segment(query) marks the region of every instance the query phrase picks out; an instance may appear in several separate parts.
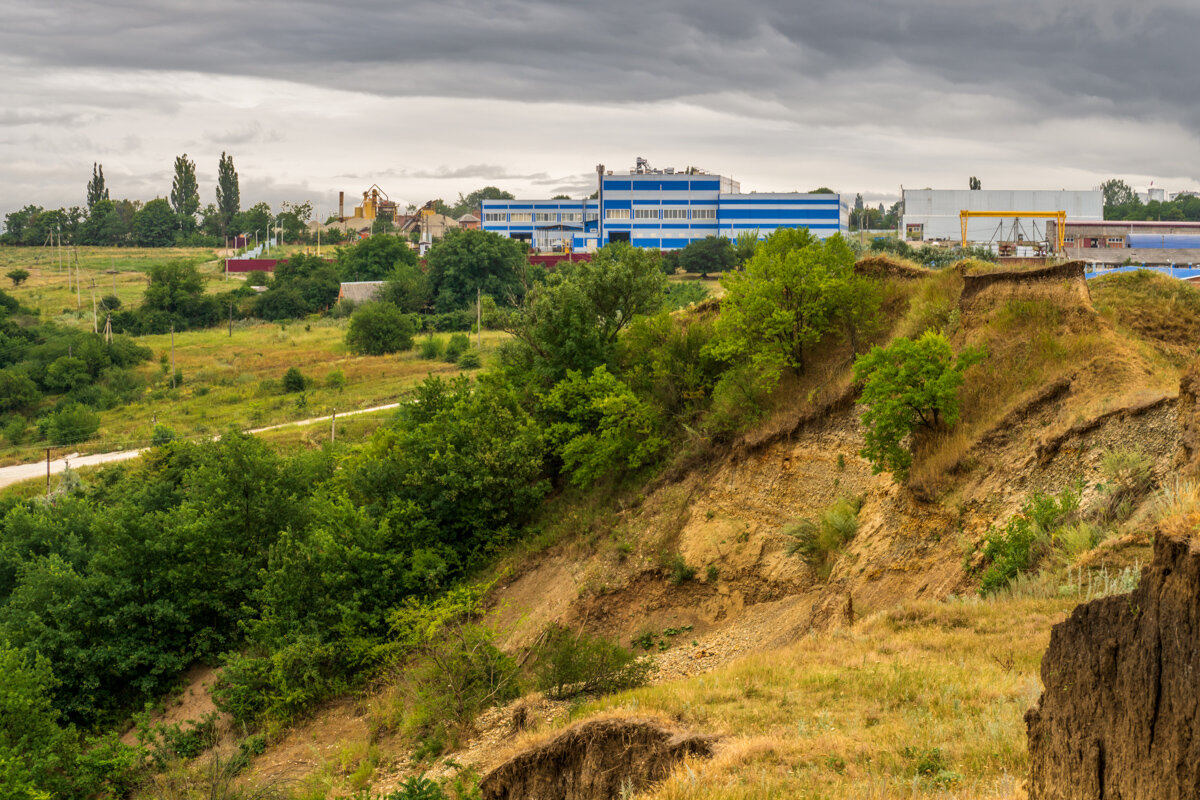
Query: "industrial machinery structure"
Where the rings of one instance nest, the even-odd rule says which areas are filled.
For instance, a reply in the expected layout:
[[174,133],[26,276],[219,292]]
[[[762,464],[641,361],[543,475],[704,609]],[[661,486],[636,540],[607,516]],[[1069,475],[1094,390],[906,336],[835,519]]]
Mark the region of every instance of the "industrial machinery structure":
[[[996,245],[1000,256],[1017,255],[1017,246],[1030,246],[1040,250],[1040,243],[1050,244],[1048,231],[1038,231],[1036,226],[1027,231],[1021,226],[1021,219],[1054,219],[1056,235],[1053,252],[1063,252],[1065,227],[1067,211],[974,211],[965,209],[960,211],[961,243],[964,248],[968,245],[968,226],[970,218],[995,218],[1000,220],[992,237],[985,242]],[[1006,233],[1005,220],[1013,220]]]
[[[378,219],[386,219],[395,220],[397,216],[397,204],[389,199],[387,194],[376,183],[363,192],[362,204],[354,208],[354,217],[370,220]],[[339,208],[339,216],[341,216],[341,208]]]

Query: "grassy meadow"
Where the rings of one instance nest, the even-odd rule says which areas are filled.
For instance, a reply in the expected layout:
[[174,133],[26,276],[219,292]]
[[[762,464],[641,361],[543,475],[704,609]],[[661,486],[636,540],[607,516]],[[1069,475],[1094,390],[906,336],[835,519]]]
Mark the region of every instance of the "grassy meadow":
[[[100,431],[87,443],[55,449],[85,453],[115,451],[147,446],[157,423],[171,428],[179,438],[210,437],[232,426],[242,429],[260,428],[395,402],[428,374],[458,375],[458,366],[438,360],[421,360],[416,350],[385,356],[356,356],[343,344],[348,319],[314,318],[283,323],[246,320],[235,322],[232,333],[225,327],[174,334],[174,368],[184,376],[182,384],[171,388],[171,335],[138,336],[138,342],[154,351],[153,359],[135,370],[147,386],[138,402],[102,412]],[[96,283],[96,298],[115,294],[125,308],[139,305],[147,283],[147,271],[153,266],[175,260],[188,260],[210,276],[209,291],[224,291],[241,276],[224,278],[214,250],[199,248],[77,248],[82,288],[59,266],[57,249],[5,247],[0,248],[0,275],[18,267],[30,271],[30,277],[18,287],[3,287],[24,305],[38,311],[42,319],[90,331],[93,324],[91,282]],[[280,444],[311,444],[329,436],[329,422],[265,432],[261,435]],[[347,441],[366,437],[389,416],[383,413],[345,419],[338,424],[338,438]],[[38,441],[16,446],[0,446],[0,464],[29,462],[44,455],[44,444]],[[282,389],[282,375],[295,365],[309,381],[304,392],[288,393]],[[486,368],[506,334],[484,331],[481,354]],[[446,341],[449,333],[434,337]]]

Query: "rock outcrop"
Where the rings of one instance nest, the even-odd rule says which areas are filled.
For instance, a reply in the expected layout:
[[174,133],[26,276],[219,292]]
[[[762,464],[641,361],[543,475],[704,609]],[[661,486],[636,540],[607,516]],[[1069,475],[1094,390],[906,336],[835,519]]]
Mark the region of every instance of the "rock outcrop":
[[665,778],[676,763],[688,755],[710,755],[714,738],[670,731],[651,719],[602,719],[575,725],[544,744],[517,755],[485,776],[480,785],[483,800],[607,800],[641,790],[651,783]]
[[1185,529],[1194,528],[1194,520],[1177,530],[1157,532],[1152,563],[1144,570],[1138,587],[1130,594],[1109,597],[1078,606],[1068,620],[1055,626],[1041,669],[1044,690],[1036,707],[1026,713],[1031,767],[1029,800],[1171,799],[1200,797],[1200,544]]

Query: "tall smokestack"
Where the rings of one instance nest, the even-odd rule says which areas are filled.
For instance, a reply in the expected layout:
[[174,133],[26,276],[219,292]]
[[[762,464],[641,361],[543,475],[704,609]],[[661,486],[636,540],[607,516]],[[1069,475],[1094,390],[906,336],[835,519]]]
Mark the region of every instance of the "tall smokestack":
[[339,191],[339,211],[338,215],[340,221],[344,222],[345,218],[344,213],[344,191]]

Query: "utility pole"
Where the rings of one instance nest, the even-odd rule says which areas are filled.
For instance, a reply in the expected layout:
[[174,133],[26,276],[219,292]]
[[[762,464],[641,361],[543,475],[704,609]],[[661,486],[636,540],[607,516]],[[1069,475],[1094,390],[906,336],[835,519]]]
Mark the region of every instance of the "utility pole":
[[481,350],[482,346],[481,306],[481,287],[477,286],[477,349]]
[[77,249],[75,252],[76,274],[76,281],[75,279],[77,296],[77,309],[81,307],[81,266],[78,259]]
[[106,318],[106,326],[104,334],[107,344],[112,345],[111,313]]
[[48,497],[50,491],[51,468],[50,466],[51,454],[51,447],[46,449],[46,492]]
[[176,373],[175,366],[175,327],[173,323],[171,326],[171,362],[170,366],[171,370],[171,387],[172,389],[176,388],[176,382],[175,377]]
[[98,334],[98,324],[96,298],[96,286],[95,279],[93,276],[92,281],[93,318],[93,333]]
[[230,300],[229,313],[228,333],[230,338],[232,337],[233,309],[233,302],[234,301]]

